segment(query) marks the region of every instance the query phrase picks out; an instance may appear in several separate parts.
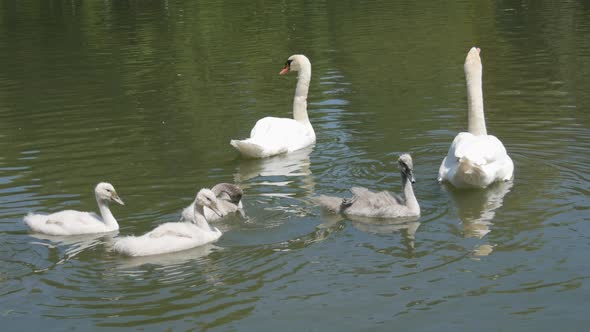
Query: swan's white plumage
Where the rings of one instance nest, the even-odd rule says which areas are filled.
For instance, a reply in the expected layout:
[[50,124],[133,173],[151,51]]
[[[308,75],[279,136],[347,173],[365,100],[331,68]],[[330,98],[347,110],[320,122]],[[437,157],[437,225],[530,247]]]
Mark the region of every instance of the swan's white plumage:
[[112,185],[108,183],[99,183],[95,189],[95,193],[101,216],[91,212],[84,212],[72,210],[66,210],[47,215],[28,213],[23,219],[24,223],[36,232],[52,235],[72,235],[100,233],[115,231],[119,229],[119,225],[108,207],[108,201],[114,201],[123,205],[123,201],[119,197]]
[[501,141],[493,135],[487,135],[483,108],[482,79],[482,67],[478,49],[474,47],[469,52],[464,65],[466,75],[468,99],[469,103],[468,118],[469,132],[461,132],[454,139],[439,169],[438,181],[447,181],[456,187],[463,188],[484,188],[497,181],[506,181],[512,179],[514,168],[513,163]]
[[210,230],[205,230],[192,223],[186,222],[171,222],[160,225],[155,229],[141,236],[131,236],[119,238],[114,242],[113,249],[116,251],[129,256],[145,256],[175,252],[189,249],[213,242],[219,239],[222,234],[216,227]]
[[230,143],[246,157],[255,158],[263,158],[284,153],[289,153],[301,149],[314,143],[316,138],[313,129],[293,119],[272,117],[267,117],[258,120],[251,132],[250,138],[241,141],[233,140]]
[[506,150],[502,143],[494,135],[477,136],[464,132],[457,135],[441,165],[439,171],[439,181],[447,181],[459,188],[486,187],[496,181],[506,181],[512,178],[514,167],[512,160],[507,154]]
[[91,212],[83,212],[72,210],[65,210],[52,214],[48,215],[28,213],[24,218],[24,221],[33,231],[51,235],[68,235],[85,234],[109,232],[117,229],[110,229],[104,224],[99,216]]
[[201,189],[196,197],[194,207],[194,218],[193,222],[171,222],[160,225],[153,230],[141,236],[129,236],[116,239],[113,245],[113,249],[118,252],[130,256],[145,256],[175,252],[185,250],[213,242],[219,239],[222,234],[217,228],[211,228],[208,224],[204,216],[203,208],[206,206],[217,212],[217,199],[214,193],[208,189]]
[[311,75],[311,65],[307,57],[303,55],[294,55],[288,58],[286,68],[280,73],[282,74],[288,71],[299,71],[298,80],[293,105],[293,119],[272,117],[266,117],[257,121],[250,134],[249,138],[242,140],[231,140],[230,144],[240,152],[243,156],[251,158],[263,158],[285,153],[289,153],[306,147],[315,143],[316,139],[315,133],[307,115],[307,97]]

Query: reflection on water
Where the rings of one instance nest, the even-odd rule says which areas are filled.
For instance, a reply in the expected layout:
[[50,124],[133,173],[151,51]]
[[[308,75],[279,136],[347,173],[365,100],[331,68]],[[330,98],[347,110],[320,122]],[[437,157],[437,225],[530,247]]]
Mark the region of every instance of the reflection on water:
[[[213,252],[222,250],[224,249],[213,244],[207,244],[202,246],[178,252],[166,254],[148,256],[132,257],[123,257],[116,262],[117,268],[122,270],[140,267],[147,264],[154,265],[158,265],[163,267],[170,266],[179,266],[187,264],[193,261],[198,261],[203,262],[206,257]],[[130,274],[135,276],[137,275],[137,271],[131,271]]]
[[[356,331],[386,330],[391,326],[410,331],[471,330],[492,326],[498,330],[577,330],[585,318],[590,269],[586,255],[590,231],[589,102],[590,6],[582,0],[411,2],[373,1],[358,2],[318,1],[257,2],[203,1],[4,1],[0,6],[0,298],[4,330],[19,331],[118,328],[149,330],[265,331],[288,330]],[[29,211],[52,211],[78,206],[96,207],[94,197],[86,195],[88,184],[105,180],[116,184],[128,204],[116,212],[124,233],[142,234],[163,222],[175,221],[182,208],[194,200],[195,189],[232,181],[243,187],[247,221],[236,215],[217,224],[224,234],[215,245],[162,256],[130,258],[111,252],[108,235],[51,239],[29,234],[21,219]],[[463,64],[466,51],[476,43],[485,55],[486,122],[509,150],[519,172],[514,182],[477,192],[461,192],[440,186],[434,178],[451,139],[465,124],[465,84]],[[276,75],[286,56],[302,52],[312,60],[314,74],[310,85],[309,115],[317,135],[316,147],[265,160],[241,160],[228,144],[230,138],[245,137],[252,124],[265,115],[291,117],[294,78]],[[319,214],[308,198],[323,193],[341,193],[356,185],[382,190],[392,188],[380,180],[385,176],[396,185],[400,174],[391,165],[391,150],[416,153],[418,181],[415,189],[423,212],[419,220],[359,220]]]
[[[235,182],[239,184],[248,196],[259,196],[257,202],[261,202],[261,199],[266,202],[274,202],[264,209],[271,211],[278,211],[291,213],[302,216],[307,213],[306,208],[300,204],[302,198],[313,195],[315,188],[315,181],[312,174],[310,166],[310,155],[313,150],[313,146],[287,154],[276,156],[271,158],[250,160],[245,159],[239,160],[237,171],[234,175]],[[290,200],[278,202],[285,198]]]
[[353,227],[364,232],[375,234],[384,234],[401,233],[408,250],[414,249],[415,245],[416,233],[421,224],[419,221],[420,217],[408,217],[385,219],[354,216],[344,216],[340,214],[335,214],[322,210],[322,222],[317,229],[331,228],[344,220],[349,220]]
[[502,206],[505,195],[509,192],[513,185],[512,181],[500,182],[495,184],[484,190],[457,190],[445,184],[446,191],[450,194],[454,202],[463,225],[464,233],[464,237],[471,237],[482,238],[490,232],[490,227],[494,218],[496,210]]
[[64,247],[63,257],[59,258],[54,264],[61,264],[75,257],[86,250],[90,250],[98,246],[105,246],[110,247],[114,238],[118,233],[117,231],[109,233],[85,234],[81,235],[63,236],[56,236],[38,233],[31,233],[29,236],[40,241],[32,241],[31,245],[41,245],[49,248]]
[[405,218],[386,220],[372,220],[368,219],[362,220],[358,220],[355,218],[351,218],[352,224],[357,229],[367,232],[377,234],[388,234],[398,232],[400,231],[411,249],[415,246],[416,233],[421,224],[418,217],[412,218]]
[[[502,207],[505,196],[508,194],[513,186],[513,180],[506,182],[498,182],[483,190],[459,190],[447,184],[442,185],[450,196],[457,209],[459,217],[463,226],[463,233],[465,237],[472,237],[481,239],[490,232],[497,209]],[[493,250],[494,245],[488,244],[482,244],[474,249],[474,255],[479,256],[488,256]]]
[[[313,146],[305,148],[291,153],[263,159],[241,159],[234,176],[235,182],[241,184],[244,189],[257,185],[282,187],[292,185],[296,178],[300,178],[301,181],[296,183],[298,187],[304,190],[306,194],[310,195],[314,193],[315,184],[310,167],[310,155],[313,150]],[[261,195],[276,196],[292,196],[292,194],[282,193],[260,193]]]

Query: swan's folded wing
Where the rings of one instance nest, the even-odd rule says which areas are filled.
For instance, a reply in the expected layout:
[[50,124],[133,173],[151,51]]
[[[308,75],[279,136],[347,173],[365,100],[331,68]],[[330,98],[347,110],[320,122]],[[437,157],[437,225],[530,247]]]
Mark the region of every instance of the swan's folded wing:
[[70,226],[79,225],[94,225],[97,221],[101,223],[102,218],[94,212],[87,212],[72,210],[65,210],[58,212],[54,213],[48,216],[48,221],[51,220],[55,224],[59,223],[62,225]]
[[266,117],[258,121],[252,130],[250,138],[252,142],[267,147],[285,147],[289,148],[309,145],[313,141],[315,141],[315,134],[307,127],[301,123],[293,119],[286,118]]
[[153,233],[150,234],[150,237],[155,238],[160,238],[165,236],[182,237],[187,238],[191,238],[191,236],[182,233],[177,231],[171,230],[164,230],[166,231],[162,231]]
[[62,226],[65,224],[61,221],[52,219],[47,219],[46,222],[46,224],[52,224],[60,226]]
[[363,187],[353,187],[350,191],[352,192],[355,198],[355,204],[363,204],[368,205],[376,209],[389,206],[403,204],[404,200],[397,195],[384,191],[375,193]]
[[190,223],[184,222],[173,222],[169,223],[166,223],[159,226],[150,232],[145,235],[151,238],[159,238],[167,236],[179,237],[186,238],[191,238],[191,228],[195,228],[198,227]]
[[456,159],[465,158],[479,165],[484,165],[488,163],[491,163],[506,157],[507,155],[506,149],[499,139],[492,135],[479,136],[475,136],[469,133],[459,133],[456,137],[449,151],[449,155],[453,155]]

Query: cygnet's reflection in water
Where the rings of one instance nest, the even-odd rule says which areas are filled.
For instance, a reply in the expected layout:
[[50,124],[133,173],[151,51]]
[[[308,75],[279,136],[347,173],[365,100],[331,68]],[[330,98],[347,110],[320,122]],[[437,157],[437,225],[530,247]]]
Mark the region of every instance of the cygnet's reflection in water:
[[345,217],[339,214],[334,214],[323,211],[322,214],[323,223],[318,226],[318,228],[331,228],[336,224],[343,220],[349,220],[352,226],[361,231],[376,234],[390,234],[399,232],[402,235],[407,251],[413,251],[415,244],[416,233],[421,224],[419,221],[419,217],[404,217],[387,219],[379,218],[373,218],[353,216],[347,216]]
[[[60,264],[68,260],[73,258],[85,250],[93,248],[100,245],[104,245],[109,248],[112,240],[118,233],[118,231],[106,233],[83,234],[79,235],[63,236],[50,235],[38,233],[32,233],[28,235],[43,242],[32,242],[32,244],[37,244],[49,247],[58,246],[67,248],[64,251],[64,257],[59,259],[55,264]],[[45,243],[50,240],[51,244]]]
[[[209,286],[217,285],[222,279],[219,269],[213,254],[224,249],[213,244],[208,244],[178,252],[150,256],[132,257],[118,256],[115,262],[115,268],[110,271],[114,279],[118,280],[122,277],[141,283],[157,278],[158,282],[163,284],[176,285],[173,287],[184,287],[194,283],[198,278],[203,278]],[[205,285],[202,287],[209,287]]]
[[157,255],[133,257],[121,256],[117,261],[117,269],[128,269],[142,266],[148,264],[166,267],[167,266],[174,266],[186,264],[188,262],[194,260],[203,260],[210,254],[215,251],[223,250],[224,249],[214,244],[206,244],[201,246],[182,251],[171,253]]
[[[252,160],[246,159],[240,160],[237,170],[234,176],[235,183],[239,184],[244,191],[246,197],[258,196],[270,198],[295,198],[300,199],[314,194],[315,184],[311,171],[310,157],[313,147],[308,147],[303,149],[290,153],[269,158]],[[287,212],[303,213],[301,210],[303,205],[298,203],[287,206],[283,203],[271,202],[259,202],[261,206],[266,206],[265,210],[279,210]],[[245,208],[248,215],[252,214],[247,212],[253,208],[252,204],[245,204]]]
[[[465,237],[482,238],[491,231],[490,227],[495,216],[495,211],[503,205],[504,198],[513,186],[513,181],[499,182],[492,185],[485,189],[477,190],[458,190],[445,184],[444,188],[449,193],[457,208],[459,217],[463,225],[463,232]],[[474,249],[474,256],[488,256],[493,250],[494,245],[490,244],[483,244]]]

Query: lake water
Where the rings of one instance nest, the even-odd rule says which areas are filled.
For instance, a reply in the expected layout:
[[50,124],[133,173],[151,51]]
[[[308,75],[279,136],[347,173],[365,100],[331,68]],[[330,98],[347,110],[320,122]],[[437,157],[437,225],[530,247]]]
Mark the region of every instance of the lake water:
[[[590,300],[590,160],[590,4],[586,1],[458,1],[454,2],[324,1],[63,1],[3,1],[0,7],[0,317],[5,331],[117,330],[308,331],[451,331],[580,330],[590,322],[588,304]],[[199,189],[221,182],[237,182],[245,191],[244,203],[248,218],[229,218],[216,225],[225,233],[216,244],[179,253],[131,260],[111,252],[113,234],[78,237],[44,237],[30,232],[21,221],[28,211],[53,212],[65,209],[96,211],[93,188],[100,180],[112,182],[126,205],[112,207],[121,227],[119,235],[141,234],[164,222],[176,221]],[[459,191],[436,183],[437,170],[455,134],[466,129],[466,101],[463,61],[470,46],[482,47],[484,93],[488,131],[502,139],[515,163],[515,181],[480,191]],[[278,76],[288,55],[306,53],[314,67],[307,108],[318,138],[315,146],[290,155],[264,160],[244,160],[229,146],[229,139],[246,137],[258,118],[290,115],[296,75]],[[310,202],[319,193],[346,197],[352,185],[399,192],[401,188],[396,160],[401,152],[413,153],[417,182],[414,188],[423,212],[419,220],[407,222],[370,222],[327,215]]]

